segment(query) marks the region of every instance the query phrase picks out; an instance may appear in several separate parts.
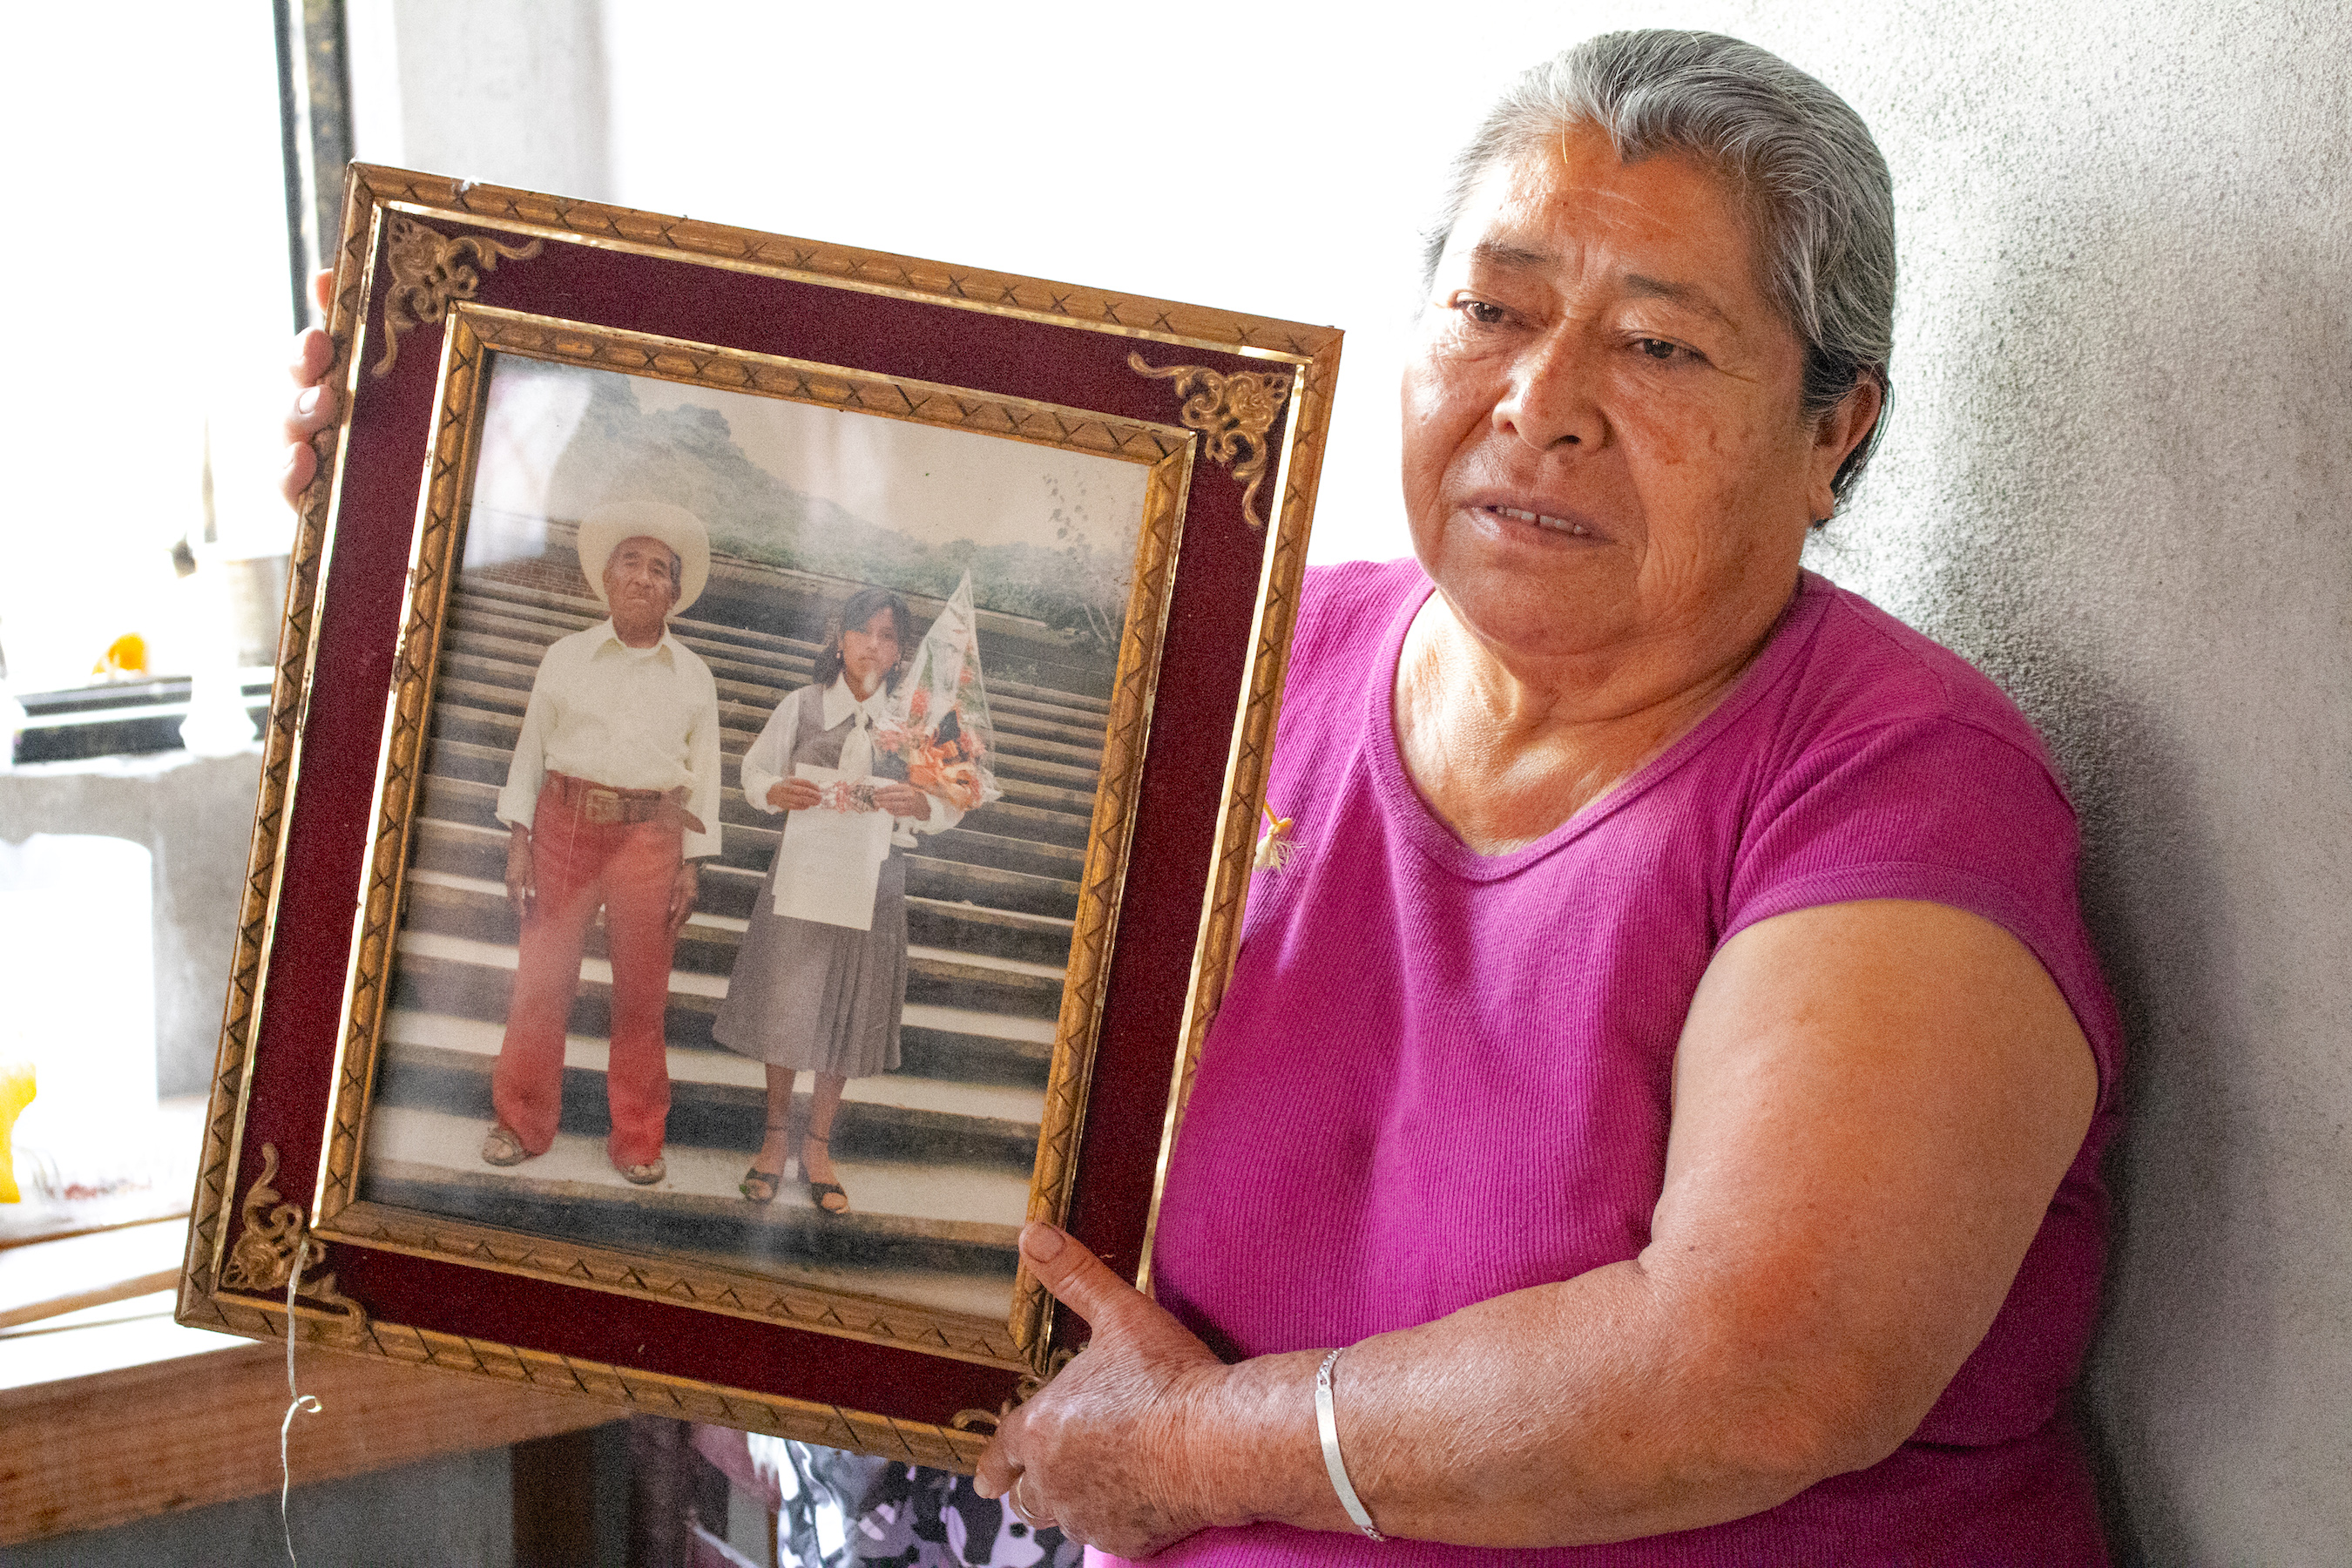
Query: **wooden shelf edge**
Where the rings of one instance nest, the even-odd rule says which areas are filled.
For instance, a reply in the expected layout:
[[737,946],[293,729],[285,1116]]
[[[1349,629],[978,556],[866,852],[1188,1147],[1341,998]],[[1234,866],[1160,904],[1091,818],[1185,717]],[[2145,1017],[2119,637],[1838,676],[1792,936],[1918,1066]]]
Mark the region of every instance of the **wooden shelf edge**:
[[[8,1434],[0,1449],[0,1546],[17,1544],[275,1491],[279,1487],[278,1429],[288,1404],[283,1348],[245,1342],[211,1353],[0,1392],[0,1421]],[[608,1405],[426,1368],[305,1350],[297,1356],[300,1386],[322,1403],[320,1414],[297,1417],[289,1440],[291,1475],[296,1487],[598,1426],[618,1417]]]

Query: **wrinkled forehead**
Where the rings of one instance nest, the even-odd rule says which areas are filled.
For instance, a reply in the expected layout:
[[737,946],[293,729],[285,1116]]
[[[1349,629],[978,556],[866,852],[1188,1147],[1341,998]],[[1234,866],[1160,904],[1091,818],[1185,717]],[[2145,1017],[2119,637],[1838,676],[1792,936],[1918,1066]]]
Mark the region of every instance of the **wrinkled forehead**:
[[1754,216],[1734,175],[1696,153],[1669,149],[1626,160],[1599,127],[1581,123],[1555,130],[1492,162],[1468,190],[1445,244],[1439,274],[1457,279],[1474,259],[1516,265],[1583,265],[1604,260],[1633,268],[1671,258],[1681,274],[1704,274],[1691,279],[1737,290],[1760,289]]
[[647,535],[635,535],[623,540],[613,548],[606,565],[608,571],[634,557],[645,557],[661,561],[667,563],[674,579],[679,574],[682,563],[676,551],[665,542]]

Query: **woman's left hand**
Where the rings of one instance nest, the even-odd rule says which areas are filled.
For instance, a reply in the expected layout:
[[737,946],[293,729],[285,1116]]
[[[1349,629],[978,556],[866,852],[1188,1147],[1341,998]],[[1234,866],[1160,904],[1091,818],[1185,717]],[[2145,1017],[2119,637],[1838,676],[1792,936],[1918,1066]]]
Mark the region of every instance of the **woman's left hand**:
[[1209,1489],[1216,1478],[1196,1475],[1187,1435],[1229,1368],[1167,1311],[1121,1279],[1081,1245],[1050,1226],[1031,1222],[1020,1236],[1024,1259],[1054,1296],[1088,1321],[1092,1341],[1043,1391],[1012,1412],[981,1458],[974,1480],[983,1497],[1004,1497],[1015,1512],[1037,1525],[1058,1524],[1066,1536],[1122,1557],[1143,1557],[1210,1524],[1239,1521],[1213,1516],[1200,1500],[1216,1498],[1230,1504],[1234,1493]]
[[877,807],[896,816],[919,821],[928,820],[930,815],[929,797],[922,791],[904,783],[877,781],[873,786],[873,798]]

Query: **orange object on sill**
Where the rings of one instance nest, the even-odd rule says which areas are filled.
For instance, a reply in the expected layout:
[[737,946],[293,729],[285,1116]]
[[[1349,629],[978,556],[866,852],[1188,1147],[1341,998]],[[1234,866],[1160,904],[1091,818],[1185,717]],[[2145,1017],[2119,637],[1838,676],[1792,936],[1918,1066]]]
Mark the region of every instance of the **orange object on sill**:
[[144,675],[148,668],[147,648],[143,637],[135,632],[123,634],[110,644],[100,660],[91,668],[93,674],[113,678]]
[[27,1062],[0,1068],[0,1203],[13,1204],[20,1201],[21,1194],[14,1178],[13,1131],[17,1118],[37,1095],[35,1067]]

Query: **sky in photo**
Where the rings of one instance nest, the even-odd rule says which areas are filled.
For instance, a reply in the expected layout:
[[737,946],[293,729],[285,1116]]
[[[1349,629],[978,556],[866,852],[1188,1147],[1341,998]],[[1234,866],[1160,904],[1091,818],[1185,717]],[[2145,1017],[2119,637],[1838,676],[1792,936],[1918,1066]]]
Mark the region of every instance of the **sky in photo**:
[[982,545],[1024,542],[1051,546],[1062,522],[1098,542],[1130,534],[1143,504],[1149,469],[1140,464],[997,437],[751,395],[501,356],[493,382],[476,489],[476,505],[520,517],[544,517],[581,498],[553,494],[558,464],[601,376],[626,380],[649,421],[680,409],[707,410],[722,417],[735,446],[751,462],[793,490],[829,502],[862,520],[935,546],[966,539]]

